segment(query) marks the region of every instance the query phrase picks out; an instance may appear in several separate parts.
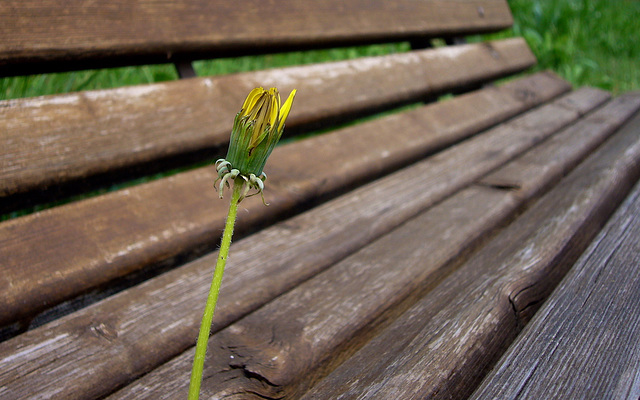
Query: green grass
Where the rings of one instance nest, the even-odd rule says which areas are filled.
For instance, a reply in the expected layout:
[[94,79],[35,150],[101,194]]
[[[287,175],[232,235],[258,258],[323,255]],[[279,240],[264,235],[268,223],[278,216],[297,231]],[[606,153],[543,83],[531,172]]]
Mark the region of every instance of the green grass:
[[[166,81],[179,79],[173,64],[159,65],[130,67],[48,74],[0,79],[0,100],[73,92],[83,90],[105,89],[131,85]],[[198,61],[194,63],[194,68],[199,76],[217,75],[280,67],[290,65],[297,65],[337,60],[350,59],[365,56],[374,56],[409,50],[409,45],[405,43],[350,47],[344,48],[294,52],[270,55],[250,56],[212,60]]]
[[514,18],[514,26],[507,31],[487,36],[481,39],[517,36],[524,37],[538,59],[536,70],[551,69],[572,83],[575,87],[584,86],[593,86],[609,90],[616,94],[640,88],[640,2],[635,0],[567,0],[559,1],[537,0],[509,0]]
[[[617,93],[640,89],[640,1],[634,0],[567,0],[559,1],[537,0],[509,0],[514,17],[514,27],[501,33],[472,37],[469,41],[474,41],[519,36],[524,37],[538,59],[536,70],[552,69],[577,87],[585,85],[599,87]],[[0,79],[0,100],[95,89],[101,89],[178,79],[173,65],[157,65],[64,73]],[[371,55],[378,55],[409,50],[408,43],[366,46],[260,56],[253,56],[195,62],[194,66],[199,76],[215,75],[269,68],[345,59]]]
[[163,65],[143,66],[83,71],[15,77],[0,79],[0,99],[11,99],[72,92],[84,90],[103,89],[139,84],[158,82],[177,79],[177,74],[173,65]]

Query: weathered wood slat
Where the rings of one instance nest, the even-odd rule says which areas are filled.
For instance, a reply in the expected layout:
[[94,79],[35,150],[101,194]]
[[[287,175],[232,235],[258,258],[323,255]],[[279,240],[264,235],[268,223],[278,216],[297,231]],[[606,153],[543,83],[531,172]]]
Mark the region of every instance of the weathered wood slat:
[[445,0],[411,1],[358,0],[347,2],[337,0],[315,1],[281,0],[276,4],[266,4],[258,0],[246,0],[241,4],[228,0],[183,0],[168,2],[144,0],[78,0],[66,1],[63,8],[56,0],[17,0],[3,2],[0,17],[0,75],[23,75],[33,73],[139,63],[161,63],[183,58],[193,59],[319,47],[407,40],[420,37],[438,37],[500,30],[512,25],[512,18],[505,0],[474,0],[456,1],[454,5]]
[[[189,253],[203,247],[213,248],[217,242],[226,212],[226,203],[218,200],[210,185],[215,178],[213,167],[194,171],[6,222],[0,225],[0,305],[0,323],[6,323],[31,314],[90,288],[148,265],[181,254]],[[267,168],[269,184],[266,197],[272,206],[264,208],[259,199],[249,199],[246,203],[249,213],[240,213],[238,230],[269,221],[316,196],[325,196],[365,179],[369,179],[414,160],[566,91],[567,83],[550,74],[539,74],[498,88],[489,88],[452,100],[381,119],[277,148]],[[569,96],[576,101],[584,97],[592,100],[588,107],[568,108],[559,103],[542,108],[550,122],[532,128],[536,140],[573,121],[578,114],[607,99],[605,93],[586,90]],[[519,146],[496,155],[496,160],[520,150]],[[479,160],[494,166],[493,160]],[[497,131],[509,131],[507,126]]]
[[[523,200],[515,193],[475,185],[406,223],[391,233],[302,284],[213,336],[211,342],[203,394],[208,398],[283,398],[296,398],[299,381],[313,381],[313,371],[329,360],[329,364],[340,360],[342,351],[350,352],[384,325],[386,321],[378,319],[387,312],[386,319],[395,313],[386,311],[407,298],[434,287],[456,265],[455,258],[471,247],[476,240],[517,209]],[[110,399],[176,398],[184,394],[188,385],[189,368],[193,354],[189,351],[113,395]],[[416,398],[386,392],[374,398]],[[635,141],[633,155],[640,158],[640,139]],[[393,195],[405,199],[405,190],[397,190]],[[376,347],[377,354],[387,354],[385,347]],[[365,363],[364,372],[379,364]],[[422,174],[427,185],[433,174]],[[339,398],[331,393],[318,398]],[[622,175],[629,172],[621,168],[615,172]],[[629,167],[629,154],[622,166]],[[396,331],[396,337],[401,338],[404,333]],[[443,297],[443,304],[452,297]],[[388,366],[392,370],[400,364]],[[623,153],[620,146],[616,155]],[[600,178],[611,178],[611,173]],[[402,354],[413,354],[403,349]],[[368,387],[360,387],[365,393]]]
[[[59,184],[109,172],[130,175],[130,167],[168,157],[173,157],[223,146],[227,143],[234,117],[248,92],[256,86],[278,86],[284,94],[297,87],[299,95],[288,123],[289,129],[360,114],[420,99],[458,87],[481,82],[522,70],[534,64],[536,60],[522,39],[514,39],[484,44],[466,45],[346,61],[214,77],[28,99],[0,101],[0,130],[3,134],[0,156],[0,198],[36,190],[55,193]],[[22,205],[27,197],[23,196],[16,200],[4,199],[5,207]]]
[[432,291],[391,324],[388,329],[368,343],[312,390],[305,398],[464,398],[472,392],[483,376],[578,257],[640,175],[640,135],[627,130],[617,134],[516,220]]
[[[537,399],[546,398],[579,399],[636,399],[640,397],[639,373],[640,365],[640,240],[640,186],[636,185],[635,189],[593,243],[552,294],[548,300],[473,396],[472,399]],[[640,133],[640,114],[626,129],[635,131],[637,137]]]
[[[549,118],[556,113],[575,116],[601,103],[606,97],[603,92],[587,90],[569,95],[535,112],[536,116],[524,117],[511,121],[512,129],[500,127],[472,139],[427,160],[275,226],[234,244],[213,327],[218,330],[314,275],[430,206],[438,202],[552,133],[552,126],[534,123]],[[192,345],[200,319],[200,309],[192,304],[200,304],[206,295],[215,258],[213,254],[90,307],[0,344],[0,359],[10,359],[6,373],[0,379],[10,393],[59,390],[63,398],[87,398],[104,395],[134,377],[146,372]],[[491,194],[497,191],[482,188],[475,190],[491,197],[484,204],[501,203]],[[494,151],[488,142],[510,144],[506,152]],[[492,221],[497,215],[483,212],[477,221]],[[579,112],[566,110],[572,99],[579,104]],[[513,207],[514,200],[506,200],[503,205]],[[422,185],[406,185],[412,181],[422,181]],[[473,235],[475,225],[466,228]],[[11,357],[19,349],[20,357]],[[474,220],[461,216],[460,221]],[[67,382],[61,390],[61,379]],[[390,195],[404,192],[402,196]]]
[[[521,196],[530,196],[531,189],[526,185],[532,185],[536,191],[540,185],[533,177],[550,182],[556,182],[547,175],[553,175],[555,179],[560,179],[582,159],[582,155],[591,152],[616,130],[638,109],[638,96],[623,95],[612,100],[603,108],[584,118],[580,122],[568,128],[561,134],[555,135],[547,141],[539,146],[538,151],[532,151],[485,177],[479,182],[482,184],[497,187],[516,189]],[[545,149],[563,149],[560,154]]]

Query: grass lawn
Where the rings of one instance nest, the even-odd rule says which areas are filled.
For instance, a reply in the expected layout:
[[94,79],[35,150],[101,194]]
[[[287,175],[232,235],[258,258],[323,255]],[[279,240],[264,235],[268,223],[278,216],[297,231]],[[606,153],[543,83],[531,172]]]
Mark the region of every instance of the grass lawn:
[[537,0],[509,0],[514,18],[514,27],[508,31],[486,36],[490,38],[521,36],[525,38],[538,59],[538,64],[535,69],[552,69],[577,87],[582,86],[591,86],[603,88],[616,94],[640,88],[640,0],[567,0],[559,1]]
[[[553,1],[509,0],[515,21],[513,28],[496,34],[474,37],[471,41],[518,36],[524,36],[540,62],[534,69],[552,69],[576,86],[589,85],[609,90],[616,94],[626,91],[640,89],[640,8],[640,0],[573,0]],[[98,89],[178,79],[173,65],[157,65],[88,71],[0,79],[0,100],[93,89]],[[376,55],[409,50],[408,43],[313,51],[195,62],[195,68],[199,76],[221,74],[298,64],[353,58],[365,55]]]

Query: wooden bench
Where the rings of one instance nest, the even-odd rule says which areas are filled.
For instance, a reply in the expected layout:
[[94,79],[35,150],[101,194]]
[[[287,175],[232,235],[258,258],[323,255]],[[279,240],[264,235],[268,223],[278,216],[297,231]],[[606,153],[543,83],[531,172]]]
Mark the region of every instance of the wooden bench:
[[[522,38],[429,48],[433,38],[452,39],[507,28],[513,21],[505,0],[283,1],[271,8],[256,0],[242,2],[185,0],[157,3],[140,0],[113,2],[22,0],[0,15],[0,74],[4,76],[173,61],[184,76],[193,75],[191,60],[377,43],[410,42],[413,50],[388,55],[251,72],[0,102],[0,207],[5,214],[35,204],[63,203],[0,223],[0,399],[185,399],[195,341],[216,257],[216,248],[228,206],[211,187],[217,173],[211,162],[224,155],[233,119],[251,88],[276,86],[284,93],[299,90],[286,129],[289,138],[321,128],[324,132],[285,142],[275,150],[267,164],[266,208],[258,197],[243,201],[209,344],[201,398],[409,399],[416,398],[496,398],[528,388],[553,387],[558,398],[582,398],[596,379],[570,379],[570,369],[549,363],[573,354],[617,366],[611,375],[583,368],[587,377],[598,377],[599,392],[631,397],[638,391],[637,311],[630,326],[621,323],[621,309],[638,304],[637,272],[624,263],[637,263],[637,187],[606,230],[600,230],[640,178],[640,94],[615,97],[595,88],[575,89],[549,70],[495,84],[491,82],[530,68],[536,60]],[[590,335],[564,342],[576,328],[605,332],[615,353],[602,358]],[[592,254],[617,254],[627,246],[619,268],[605,269],[609,259],[592,261]],[[544,367],[531,369],[530,358],[539,351],[550,351]],[[610,306],[604,303],[609,289],[621,293]],[[142,177],[164,171],[163,177],[138,183]],[[573,300],[587,303],[582,312],[571,309]],[[97,190],[115,184],[124,185],[120,190]],[[212,160],[206,167],[189,167],[204,160]]]

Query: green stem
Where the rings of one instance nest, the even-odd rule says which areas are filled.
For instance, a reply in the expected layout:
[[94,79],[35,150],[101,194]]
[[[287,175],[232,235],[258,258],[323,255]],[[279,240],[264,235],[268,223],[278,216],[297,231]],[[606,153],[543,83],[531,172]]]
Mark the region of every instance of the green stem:
[[227,260],[237,213],[238,205],[242,190],[244,181],[239,178],[235,180],[227,218],[223,234],[213,278],[211,286],[205,307],[196,346],[196,351],[191,376],[188,396],[188,400],[198,400],[202,378],[205,358],[214,312],[216,306],[225,266]]

